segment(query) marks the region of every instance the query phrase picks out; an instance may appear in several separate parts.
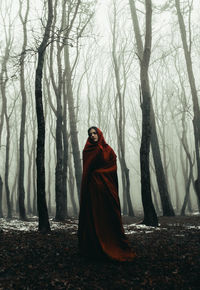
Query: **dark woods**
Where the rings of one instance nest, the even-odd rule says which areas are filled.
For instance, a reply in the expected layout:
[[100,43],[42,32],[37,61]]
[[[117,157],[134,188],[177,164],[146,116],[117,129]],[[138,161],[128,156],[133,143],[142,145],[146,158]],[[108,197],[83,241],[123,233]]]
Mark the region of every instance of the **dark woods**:
[[[27,216],[39,215],[39,232],[50,232],[49,215],[54,216],[56,221],[63,221],[70,216],[78,217],[82,169],[81,152],[88,128],[93,124],[101,128],[106,138],[117,153],[120,196],[123,214],[129,216],[144,215],[143,224],[154,226],[158,225],[158,215],[168,216],[181,215],[200,210],[200,113],[198,99],[199,82],[194,78],[199,64],[199,37],[195,37],[198,25],[195,21],[196,2],[190,1],[167,1],[161,5],[148,0],[144,1],[129,0],[123,8],[122,1],[110,1],[108,20],[98,22],[107,9],[106,4],[99,4],[94,1],[65,1],[49,0],[37,7],[33,0],[21,1],[15,4],[11,1],[1,1],[1,35],[0,100],[0,216],[11,218],[17,214],[21,220],[27,220]],[[172,20],[162,26],[159,20],[163,18]]]

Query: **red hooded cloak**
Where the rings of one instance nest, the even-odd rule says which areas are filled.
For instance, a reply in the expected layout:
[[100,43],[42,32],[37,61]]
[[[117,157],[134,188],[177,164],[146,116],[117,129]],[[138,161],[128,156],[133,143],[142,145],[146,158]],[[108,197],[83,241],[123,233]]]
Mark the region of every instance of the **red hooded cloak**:
[[111,147],[106,142],[100,129],[97,129],[98,137],[98,142],[94,143],[88,138],[83,151],[83,173],[82,178],[80,202],[79,225],[78,229],[79,247],[80,251],[83,255],[95,258],[108,257],[114,260],[121,261],[132,261],[136,254],[131,249],[126,238],[122,224],[121,215],[120,203],[118,195],[118,183],[117,174],[116,155]]

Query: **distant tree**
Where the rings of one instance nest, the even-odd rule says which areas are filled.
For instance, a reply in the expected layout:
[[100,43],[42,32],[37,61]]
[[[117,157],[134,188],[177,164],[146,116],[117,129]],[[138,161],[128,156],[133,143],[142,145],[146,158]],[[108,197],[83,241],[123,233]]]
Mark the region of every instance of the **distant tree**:
[[[114,2],[114,18],[112,30],[112,57],[114,73],[115,77],[116,95],[116,101],[115,112],[116,110],[115,122],[117,135],[118,151],[118,155],[120,163],[121,169],[122,178],[123,192],[123,213],[134,217],[134,213],[130,195],[130,185],[129,168],[128,168],[125,156],[125,143],[126,137],[125,139],[126,117],[125,102],[126,80],[126,75],[123,80],[124,86],[121,82],[120,69],[120,64],[119,57],[117,54],[117,46],[116,48],[117,42],[116,19],[117,15],[116,6]],[[122,54],[125,52],[123,50]],[[118,102],[118,107],[116,106]],[[124,72],[125,75],[125,69]]]
[[[180,0],[175,0],[175,5],[177,13],[180,31],[182,42],[185,58],[188,76],[191,91],[193,106],[193,115],[194,113],[193,122],[193,126],[195,143],[196,155],[197,174],[197,178],[195,182],[195,188],[197,195],[199,204],[200,202],[200,110],[199,106],[198,95],[195,80],[193,68],[191,53],[191,49],[192,45],[191,40],[191,35],[189,35],[189,42],[188,44],[186,29],[183,16],[181,11],[180,4]],[[192,5],[189,5],[189,13],[191,14]],[[189,33],[191,33],[190,31],[189,29]]]
[[[187,93],[185,89],[185,81],[182,76],[182,70],[178,64],[178,58],[176,57],[174,62],[175,64],[174,66],[176,70],[179,80],[180,85],[175,81],[173,82],[175,86],[180,105],[181,117],[181,126],[178,125],[175,119],[176,111],[174,111],[174,104],[169,103],[172,118],[177,135],[180,142],[180,159],[182,167],[184,181],[185,187],[185,195],[183,204],[181,210],[181,215],[185,215],[186,205],[190,206],[189,201],[190,203],[190,186],[193,182],[194,177],[193,176],[194,159],[190,152],[190,147],[188,143],[188,127],[186,118],[186,114],[188,109],[188,102]],[[178,204],[181,203],[177,201],[177,209],[179,210]],[[178,186],[176,182],[176,191],[178,190]],[[180,126],[182,131],[180,133]],[[180,91],[180,86],[181,88],[181,94]],[[185,152],[185,155],[182,153]],[[199,203],[198,201],[198,205],[200,205]]]
[[42,41],[38,49],[38,61],[36,70],[35,81],[35,93],[36,109],[38,130],[37,143],[37,155],[36,159],[37,171],[37,203],[39,218],[39,231],[44,233],[50,231],[50,227],[49,223],[47,206],[46,202],[45,183],[45,167],[44,163],[45,153],[45,123],[43,110],[42,93],[42,87],[43,67],[46,48],[50,37],[50,33],[53,16],[52,0],[48,0],[48,16],[44,34]]
[[78,216],[78,210],[77,205],[75,201],[75,184],[74,173],[72,163],[72,150],[70,145],[69,150],[68,167],[68,184],[70,197],[73,211],[74,216]]
[[[56,162],[55,183],[56,205],[56,214],[55,219],[60,221],[64,220],[67,216],[67,189],[63,190],[63,184],[67,182],[63,178],[63,160],[64,156],[63,151],[63,135],[62,137],[63,130],[62,125],[63,127],[63,110],[62,106],[63,94],[63,81],[62,56],[63,46],[61,38],[62,38],[62,32],[67,28],[64,25],[64,21],[66,5],[66,1],[64,1],[62,7],[63,11],[61,20],[61,24],[58,30],[59,31],[55,31],[55,26],[57,18],[58,3],[59,2],[55,1],[54,8],[54,19],[52,27],[54,34],[56,33],[56,60],[53,56],[54,50],[54,42],[52,42],[50,50],[50,75],[52,83],[56,98],[56,108],[54,112],[56,117]],[[54,72],[55,68],[57,72],[57,77],[54,76]],[[57,78],[57,83],[55,82]]]
[[[68,107],[70,137],[72,148],[74,163],[76,182],[77,189],[78,195],[80,198],[81,179],[82,173],[82,169],[80,152],[78,139],[77,118],[77,109],[75,105],[75,101],[73,87],[73,75],[77,62],[79,55],[79,40],[83,35],[87,26],[94,15],[94,11],[93,6],[94,2],[92,1],[89,3],[78,0],[71,3],[69,3],[69,12],[66,18],[66,27],[64,35],[65,44],[64,47],[65,79],[65,86],[66,95],[65,95]],[[70,39],[73,39],[75,44],[77,52],[73,62],[73,59],[70,55],[70,48],[73,44],[70,47]],[[74,36],[74,29],[77,32]]]
[[[7,96],[6,87],[8,84],[9,79],[7,65],[8,67],[9,58],[12,45],[13,41],[13,38],[11,34],[11,20],[9,16],[9,25],[7,26],[6,27],[4,15],[1,12],[1,16],[3,21],[5,36],[5,48],[3,53],[1,66],[0,77],[0,88],[2,100],[2,111],[0,127],[0,138],[1,138],[2,131],[3,127],[4,119],[5,117],[6,127],[6,144],[5,165],[5,178],[4,176],[5,184],[6,199],[7,205],[7,214],[8,218],[12,218],[12,213],[11,200],[9,182],[9,172],[10,150],[10,118],[12,114],[13,110],[13,105],[10,112],[9,111],[8,100]],[[0,144],[1,144],[1,140],[0,140]]]

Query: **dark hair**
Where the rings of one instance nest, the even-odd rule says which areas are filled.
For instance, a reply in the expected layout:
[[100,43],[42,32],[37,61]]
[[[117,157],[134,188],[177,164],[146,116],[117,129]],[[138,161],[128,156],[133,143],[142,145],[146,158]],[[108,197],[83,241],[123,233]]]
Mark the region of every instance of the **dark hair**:
[[88,136],[91,129],[94,129],[98,135],[98,132],[97,127],[93,126],[89,128],[88,131]]

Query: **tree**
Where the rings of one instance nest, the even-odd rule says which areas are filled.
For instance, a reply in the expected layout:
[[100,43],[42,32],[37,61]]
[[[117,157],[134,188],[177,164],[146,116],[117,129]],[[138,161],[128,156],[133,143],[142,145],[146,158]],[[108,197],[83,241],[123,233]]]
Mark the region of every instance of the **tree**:
[[116,95],[116,100],[118,103],[118,108],[115,106],[116,115],[115,122],[118,140],[118,152],[121,169],[123,189],[123,213],[134,217],[134,213],[130,196],[130,186],[129,169],[127,166],[125,155],[125,131],[126,119],[125,102],[126,80],[126,74],[124,77],[124,88],[122,85],[120,79],[120,67],[118,59],[116,52],[116,6],[114,3],[114,18],[112,36],[113,34],[112,41],[112,57],[115,77]]
[[[165,216],[174,216],[174,213],[172,205],[170,199],[168,191],[167,184],[164,172],[161,156],[158,139],[156,128],[156,124],[154,111],[153,109],[151,97],[150,98],[150,106],[151,112],[150,116],[151,128],[151,140],[150,138],[152,151],[153,156],[157,182],[161,199],[162,208],[164,217]],[[140,62],[140,66],[142,63],[143,53],[143,44],[141,36],[139,24],[134,0],[129,0],[130,7],[133,25],[134,30],[135,34],[137,48],[137,52]]]
[[28,17],[29,7],[29,0],[27,2],[25,16],[23,19],[22,12],[22,0],[19,0],[20,8],[19,14],[21,22],[23,26],[23,42],[22,49],[20,57],[20,85],[22,100],[21,120],[20,135],[20,157],[19,172],[18,189],[19,207],[19,211],[20,219],[25,220],[26,220],[26,214],[24,202],[25,197],[24,180],[24,141],[25,135],[26,113],[26,107],[27,99],[25,87],[25,71],[24,73],[25,65],[26,48],[27,44],[27,30],[26,26]]
[[39,231],[44,233],[49,231],[50,227],[48,217],[48,213],[46,201],[45,190],[45,167],[44,163],[45,153],[45,123],[43,110],[42,93],[42,85],[43,67],[46,48],[47,47],[50,35],[50,31],[53,17],[53,13],[52,0],[48,0],[48,17],[43,38],[41,43],[38,49],[38,61],[36,70],[35,81],[35,93],[36,109],[38,130],[37,143],[37,154],[36,158],[37,174],[37,203],[39,218]]
[[[1,138],[2,131],[3,127],[4,119],[5,117],[6,125],[6,147],[5,168],[5,179],[4,177],[5,183],[6,200],[7,204],[7,217],[10,218],[12,217],[12,210],[10,197],[9,178],[9,172],[10,150],[10,118],[13,111],[13,105],[10,113],[8,107],[8,103],[6,91],[6,87],[9,79],[7,67],[8,65],[9,57],[13,41],[11,34],[10,24],[11,26],[10,16],[9,19],[9,27],[8,32],[6,29],[5,20],[3,15],[1,15],[3,20],[5,33],[5,45],[4,54],[1,66],[0,79],[0,87],[2,99],[2,111],[0,127],[0,138]],[[1,140],[0,140],[0,144],[1,144]]]
[[[193,121],[193,125],[195,144],[196,154],[197,174],[197,178],[195,182],[195,188],[199,202],[200,204],[200,148],[200,110],[199,106],[198,97],[195,80],[193,69],[191,54],[191,37],[189,45],[187,42],[187,37],[185,25],[182,13],[181,14],[180,4],[180,0],[175,0],[176,11],[177,11],[179,25],[182,42],[185,58],[188,76],[191,91],[193,106],[193,115],[194,113]],[[189,6],[189,11],[191,14],[191,6]]]
[[140,75],[142,95],[142,105],[141,103],[142,111],[142,135],[140,151],[141,182],[142,200],[144,211],[144,218],[143,223],[147,225],[158,226],[158,221],[156,213],[153,205],[151,193],[150,179],[149,158],[150,145],[151,135],[151,124],[150,120],[151,108],[151,96],[149,84],[148,71],[151,51],[152,31],[152,5],[151,0],[145,0],[146,12],[146,27],[145,42],[144,49],[141,61],[141,68]]
[[[75,111],[74,96],[73,97],[72,79],[73,67],[71,67],[69,49],[69,43],[67,42],[64,48],[65,73],[66,81],[66,89],[65,87],[66,94],[65,96],[67,101],[68,107],[69,121],[70,129],[70,133],[74,163],[75,172],[77,189],[78,195],[80,199],[81,178],[82,174],[82,170],[80,152],[78,140],[78,136],[77,123]],[[73,26],[73,24],[77,15],[78,9],[81,2],[78,0],[76,4],[75,10],[72,19],[67,19],[67,23],[68,27],[65,34],[65,39],[69,39],[70,37],[70,33]]]
[[[61,22],[61,26],[57,32],[56,45],[57,50],[56,55],[57,55],[56,60],[58,78],[57,85],[54,77],[53,58],[53,47],[54,43],[52,42],[51,46],[50,55],[50,75],[52,82],[53,87],[56,97],[56,105],[57,105],[55,113],[56,119],[56,171],[55,175],[56,179],[55,182],[56,204],[56,214],[55,219],[61,221],[65,219],[67,215],[67,193],[66,186],[64,190],[63,184],[66,183],[66,178],[64,181],[63,174],[63,160],[64,156],[63,151],[63,135],[62,137],[63,129],[63,121],[62,102],[63,84],[62,63],[61,54],[63,49],[63,45],[61,41],[62,31],[66,29],[64,26],[64,21],[66,5],[66,1],[65,0],[62,6],[63,10]],[[56,14],[58,4],[55,0],[54,11],[54,21],[51,29],[55,32],[55,28],[57,13]]]

